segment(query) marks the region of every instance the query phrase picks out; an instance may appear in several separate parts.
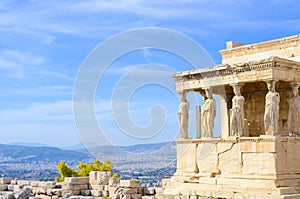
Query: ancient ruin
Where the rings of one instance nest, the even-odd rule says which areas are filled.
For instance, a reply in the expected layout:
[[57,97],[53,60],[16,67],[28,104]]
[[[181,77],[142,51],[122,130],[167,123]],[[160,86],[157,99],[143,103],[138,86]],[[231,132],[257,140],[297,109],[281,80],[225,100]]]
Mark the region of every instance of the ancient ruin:
[[107,172],[91,171],[89,177],[66,177],[64,182],[60,183],[52,181],[33,181],[5,178],[0,178],[0,199],[93,199],[97,198],[99,199],[103,198],[118,199],[155,199],[155,194],[162,192],[162,188],[156,187],[141,187],[140,180],[121,180],[111,177],[111,172]]
[[[203,196],[217,198],[257,198],[262,199],[267,198],[271,199],[278,198],[300,198],[300,99],[299,95],[300,77],[300,35],[288,37],[249,45],[229,41],[225,50],[221,50],[222,64],[208,68],[175,73],[174,77],[178,94],[184,96],[190,92],[199,93],[203,98],[204,104],[197,106],[197,123],[201,124],[202,133],[197,132],[197,139],[189,138],[186,131],[189,117],[195,117],[186,115],[181,123],[181,138],[177,138],[177,170],[173,177],[163,181],[164,193],[157,197],[177,195],[197,198]],[[217,113],[221,116],[221,137],[213,137],[213,130],[217,124],[213,121]],[[219,100],[219,107],[217,111],[214,98]],[[188,104],[185,96],[181,103]]]

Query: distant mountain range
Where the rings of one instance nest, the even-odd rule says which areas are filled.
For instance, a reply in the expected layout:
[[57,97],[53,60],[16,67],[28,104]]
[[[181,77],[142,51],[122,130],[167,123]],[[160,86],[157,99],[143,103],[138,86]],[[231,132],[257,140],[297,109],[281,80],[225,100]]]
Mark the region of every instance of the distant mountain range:
[[55,147],[51,147],[44,144],[38,143],[13,142],[9,144],[0,144],[0,163],[10,161],[18,162],[23,161],[21,162],[39,161],[50,160],[54,162],[64,160],[80,160],[88,158],[91,158],[90,151],[95,157],[92,158],[110,158],[115,159],[122,155],[130,153],[131,154],[156,154],[158,151],[161,156],[169,155],[174,156],[176,153],[176,147],[175,142],[149,143],[151,144],[141,144],[129,146],[102,146],[90,148],[89,151],[81,144],[75,145],[67,148],[73,148],[76,150],[70,150],[62,149]]
[[[98,146],[97,144],[89,143],[89,149],[93,150],[102,151],[107,151],[111,150],[115,151],[116,149],[120,149],[127,152],[138,153],[147,153],[156,151],[166,147],[169,145],[175,145],[175,142],[163,142],[159,143],[155,143],[139,144],[128,146],[116,146],[112,145],[102,146]],[[86,149],[85,145],[81,144],[83,143],[79,143],[71,146],[63,147],[61,148],[65,150],[85,151]]]
[[37,147],[43,147],[50,146],[42,143],[34,142],[12,142],[10,143],[5,144],[8,145],[13,145],[22,146]]
[[0,144],[0,163],[16,163],[20,162],[25,163],[35,161],[50,161],[55,162],[63,160],[79,160],[85,158],[87,158],[87,154],[83,152],[64,150],[55,147],[43,146],[36,147],[15,145]]
[[[127,152],[138,153],[145,153],[154,152],[158,150],[162,149],[170,145],[175,147],[175,142],[160,142],[162,143],[157,143],[139,144],[128,146],[116,146],[112,145],[108,146],[97,146],[97,144],[89,143],[89,149],[93,150],[102,151],[106,151],[111,150],[115,151],[115,149],[119,149]],[[42,143],[34,142],[11,142],[3,145],[7,145],[21,146],[34,147],[43,147],[58,148],[65,151],[78,151],[80,152],[87,153],[85,145],[81,143],[76,144],[71,146],[59,147],[52,147],[48,145]]]

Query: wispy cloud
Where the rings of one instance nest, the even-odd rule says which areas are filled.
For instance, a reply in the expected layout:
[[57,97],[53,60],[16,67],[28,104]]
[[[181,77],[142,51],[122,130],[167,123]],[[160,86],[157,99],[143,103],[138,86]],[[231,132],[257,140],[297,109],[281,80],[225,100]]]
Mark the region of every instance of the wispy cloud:
[[43,64],[46,60],[42,57],[32,55],[30,52],[23,52],[16,50],[5,49],[1,51],[0,52],[0,69],[2,72],[2,76],[5,76],[17,78],[24,78],[25,76],[25,70],[30,68],[36,66]]
[[[102,0],[102,1],[93,0],[87,1],[61,1],[55,0],[51,1],[33,1],[29,3],[23,3],[18,6],[16,2],[0,4],[0,9],[5,7],[5,12],[0,13],[0,30],[7,31],[22,32],[32,34],[38,34],[40,32],[48,33],[43,39],[44,43],[51,42],[55,39],[48,34],[73,34],[90,37],[96,37],[101,38],[127,29],[146,26],[162,26],[176,28],[176,26],[184,28],[183,24],[177,21],[183,22],[187,20],[194,25],[190,28],[199,29],[200,33],[206,29],[213,28],[220,30],[219,26],[241,23],[248,24],[247,22],[255,21],[256,15],[262,18],[268,18],[268,14],[274,16],[272,10],[277,9],[282,5],[292,5],[290,10],[294,13],[297,2],[292,0],[283,3],[282,1],[266,1],[262,3],[258,1],[238,1],[234,0],[224,1],[209,1],[205,0],[201,1],[183,1],[179,0],[173,1],[158,1],[160,0],[148,1],[139,0],[125,1],[121,0],[113,1]],[[266,15],[259,15],[260,11]],[[264,25],[268,27],[269,23]]]
[[11,123],[43,123],[47,124],[49,122],[57,122],[59,123],[63,121],[72,121],[72,102],[70,101],[56,101],[58,102],[46,103],[36,103],[24,108],[16,109],[11,109],[1,110],[0,113],[0,123],[4,124]]

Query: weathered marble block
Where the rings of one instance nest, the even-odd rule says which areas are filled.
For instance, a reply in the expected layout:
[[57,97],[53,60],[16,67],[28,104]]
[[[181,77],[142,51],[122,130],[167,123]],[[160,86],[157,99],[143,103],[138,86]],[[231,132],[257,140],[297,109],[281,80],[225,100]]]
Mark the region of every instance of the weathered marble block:
[[131,188],[138,187],[140,185],[141,181],[139,180],[120,180],[120,187],[127,187]]

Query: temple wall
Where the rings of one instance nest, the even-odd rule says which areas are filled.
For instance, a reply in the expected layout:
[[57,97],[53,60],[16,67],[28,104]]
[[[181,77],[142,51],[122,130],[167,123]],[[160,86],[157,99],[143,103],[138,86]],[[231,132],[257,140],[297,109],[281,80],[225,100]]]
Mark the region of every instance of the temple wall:
[[245,113],[245,117],[248,121],[248,128],[249,136],[252,137],[259,136],[260,134],[264,134],[264,120],[265,100],[265,93],[255,93],[255,92],[251,94],[246,94],[244,95],[245,99],[245,105],[244,109]]
[[299,174],[300,172],[300,168],[299,164],[300,160],[300,154],[299,156],[300,150],[300,138],[298,137],[294,138],[284,137],[286,138],[282,138],[279,142],[276,143],[277,158],[276,162],[278,175],[287,174],[292,176],[289,178],[293,178],[294,174]]

